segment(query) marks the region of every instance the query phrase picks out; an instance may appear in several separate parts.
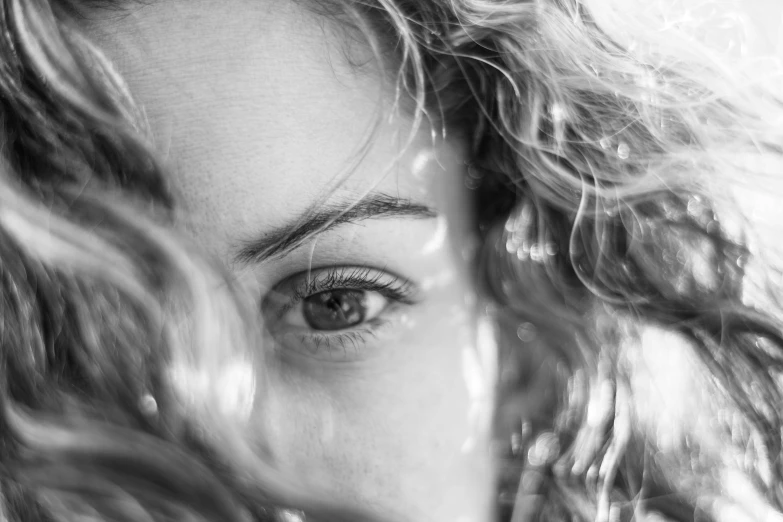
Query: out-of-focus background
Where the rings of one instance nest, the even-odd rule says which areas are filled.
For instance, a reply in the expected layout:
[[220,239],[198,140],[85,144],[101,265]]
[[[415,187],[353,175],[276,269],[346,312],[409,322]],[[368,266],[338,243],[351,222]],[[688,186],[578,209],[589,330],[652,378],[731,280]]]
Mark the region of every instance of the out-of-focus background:
[[[666,23],[679,24],[692,27],[706,21],[708,27],[704,27],[708,42],[718,47],[732,44],[729,40],[734,40],[734,44],[741,45],[743,53],[756,56],[775,54],[783,57],[783,0],[614,0],[615,8],[632,3],[636,3],[640,12],[650,14]],[[743,32],[741,42],[737,40],[738,34]]]
[[758,36],[757,49],[751,50],[760,54],[777,54],[777,56],[783,57],[783,0],[743,0],[739,5],[745,10],[750,21],[758,30]]

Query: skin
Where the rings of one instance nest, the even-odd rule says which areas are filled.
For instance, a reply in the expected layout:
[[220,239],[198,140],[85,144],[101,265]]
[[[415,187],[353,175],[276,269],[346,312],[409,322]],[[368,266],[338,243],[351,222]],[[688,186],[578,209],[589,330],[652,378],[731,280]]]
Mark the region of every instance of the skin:
[[[258,398],[249,433],[271,447],[277,465],[313,491],[326,491],[330,498],[409,520],[487,520],[492,480],[484,431],[488,398],[483,374],[470,362],[478,351],[478,320],[468,261],[475,238],[464,181],[464,160],[460,141],[435,138],[426,124],[414,133],[411,119],[398,114],[389,118],[392,97],[368,49],[348,39],[340,28],[295,4],[278,0],[232,0],[230,9],[224,0],[165,0],[129,7],[125,12],[96,12],[87,17],[85,29],[114,62],[147,115],[154,138],[173,174],[173,186],[180,203],[182,228],[213,255],[225,262],[258,303],[259,317],[266,330],[264,379],[266,392]],[[298,309],[280,314],[296,283],[342,265],[372,267],[374,277],[386,282],[398,275],[416,289],[410,303],[399,303],[375,291],[371,296],[384,307],[370,333],[342,345],[307,342]],[[358,201],[371,191],[431,208],[437,217],[403,215],[374,217],[340,225],[315,235],[288,253],[256,263],[236,259],[243,247],[301,219],[311,210]]]

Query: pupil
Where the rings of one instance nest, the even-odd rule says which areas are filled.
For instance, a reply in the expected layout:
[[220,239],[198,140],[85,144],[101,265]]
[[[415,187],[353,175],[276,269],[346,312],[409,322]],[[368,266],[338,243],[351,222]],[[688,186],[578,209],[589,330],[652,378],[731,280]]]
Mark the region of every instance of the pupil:
[[336,290],[317,293],[305,299],[303,303],[303,311],[305,320],[310,327],[317,330],[340,330],[352,327],[363,322],[366,315],[365,296],[363,291],[349,290]]

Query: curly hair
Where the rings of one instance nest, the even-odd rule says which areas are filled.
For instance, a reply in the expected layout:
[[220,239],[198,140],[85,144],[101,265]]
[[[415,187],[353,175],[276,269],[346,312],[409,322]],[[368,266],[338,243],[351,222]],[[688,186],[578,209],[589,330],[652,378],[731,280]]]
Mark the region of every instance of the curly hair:
[[0,1],[0,117],[2,121],[2,159],[0,173],[0,285],[3,318],[0,324],[0,481],[2,518],[10,521],[109,520],[263,520],[276,518],[276,506],[310,507],[328,519],[334,509],[309,498],[271,466],[262,448],[251,447],[242,435],[249,408],[263,384],[254,379],[263,371],[250,304],[229,278],[173,231],[174,206],[166,175],[148,141],[143,113],[136,109],[123,83],[101,52],[74,29],[72,5],[44,0]]
[[[765,520],[781,516],[781,387],[783,318],[774,283],[775,270],[762,249],[751,250],[753,229],[731,197],[732,187],[775,190],[767,173],[781,166],[781,102],[741,73],[730,73],[722,56],[678,29],[663,31],[599,16],[600,1],[526,2],[432,1],[427,3],[391,1],[359,4],[378,27],[396,27],[386,48],[397,48],[401,89],[413,92],[418,110],[467,135],[472,145],[469,186],[475,190],[484,238],[481,269],[500,324],[514,333],[506,341],[501,367],[519,365],[520,351],[531,350],[531,329],[555,356],[553,378],[541,393],[542,411],[529,419],[514,419],[513,399],[530,387],[530,375],[514,372],[501,386],[499,413],[522,425],[502,480],[501,501],[512,520],[621,520],[660,516],[667,520]],[[686,395],[672,399],[668,387]]]
[[[595,520],[775,520],[783,506],[780,403],[783,362],[783,311],[776,297],[775,269],[755,243],[752,224],[743,219],[729,189],[743,183],[751,190],[770,190],[765,174],[781,165],[781,102],[676,23],[661,31],[650,19],[634,20],[630,6],[614,12],[608,0],[323,0],[303,3],[360,31],[385,66],[402,108],[470,141],[467,184],[476,198],[483,241],[477,261],[502,343],[497,427],[514,432],[499,478],[500,517],[516,521]],[[261,383],[249,376],[263,372],[242,292],[170,229],[175,204],[142,115],[104,55],[75,29],[74,16],[82,5],[120,6],[121,1],[2,0],[0,4],[0,117],[3,123],[0,222],[0,293],[2,297],[0,406],[0,508],[8,520],[238,520],[286,518],[281,508],[302,509],[317,519],[368,519],[301,490],[276,467],[268,454],[244,441],[242,423]],[[537,412],[521,405],[518,397],[536,394]],[[528,365],[530,352],[546,354],[539,366]]]

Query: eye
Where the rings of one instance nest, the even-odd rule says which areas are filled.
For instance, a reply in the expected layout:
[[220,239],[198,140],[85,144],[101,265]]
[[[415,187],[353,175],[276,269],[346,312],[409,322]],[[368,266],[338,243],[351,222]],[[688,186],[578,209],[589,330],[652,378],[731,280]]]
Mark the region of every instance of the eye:
[[383,270],[365,267],[326,267],[293,275],[275,286],[262,302],[262,313],[267,330],[278,349],[322,359],[343,361],[362,357],[383,342],[400,316],[401,309],[414,304],[413,295],[417,288],[408,280]]
[[389,304],[389,300],[378,292],[364,290],[336,289],[319,292],[303,299],[300,304],[289,311],[284,318],[288,324],[308,327],[318,331],[337,331],[350,328],[376,318]]

